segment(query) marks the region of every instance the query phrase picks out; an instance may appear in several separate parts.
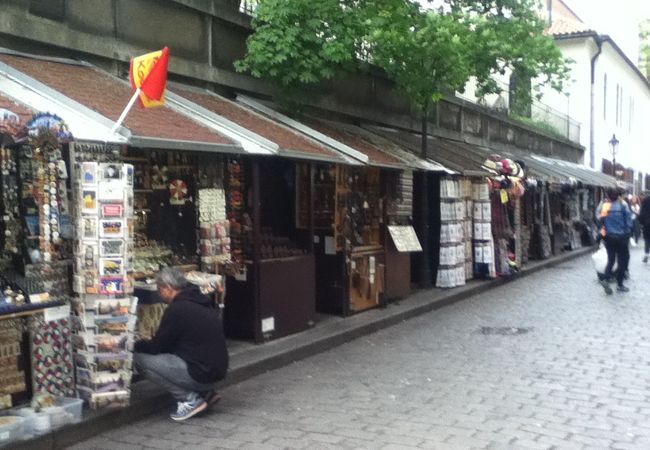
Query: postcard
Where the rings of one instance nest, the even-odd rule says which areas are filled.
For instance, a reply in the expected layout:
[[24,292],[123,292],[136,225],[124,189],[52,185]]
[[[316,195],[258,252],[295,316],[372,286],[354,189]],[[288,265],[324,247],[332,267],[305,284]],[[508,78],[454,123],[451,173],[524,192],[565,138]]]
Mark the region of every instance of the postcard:
[[124,258],[100,258],[99,263],[99,273],[101,277],[108,276],[116,276],[124,274]]
[[98,235],[98,223],[96,217],[82,217],[81,222],[82,220],[82,228],[81,239],[97,239]]
[[96,162],[83,162],[81,165],[81,181],[83,185],[97,185],[97,174],[98,166]]
[[100,257],[123,257],[124,253],[124,240],[118,239],[100,239],[99,251]]
[[99,234],[101,238],[120,238],[124,236],[125,223],[123,219],[101,219],[99,227]]
[[97,199],[97,189],[91,188],[83,188],[81,197],[82,199],[81,210],[82,214],[87,215],[96,215],[98,206]]
[[98,200],[106,202],[110,201],[115,202],[124,202],[124,183],[120,180],[110,180],[108,181],[100,181],[98,185]]
[[100,294],[114,295],[124,293],[124,277],[122,276],[114,277],[116,276],[101,276],[100,279]]
[[123,216],[124,208],[122,204],[118,203],[110,203],[106,204],[102,204],[101,208],[102,218],[120,218]]

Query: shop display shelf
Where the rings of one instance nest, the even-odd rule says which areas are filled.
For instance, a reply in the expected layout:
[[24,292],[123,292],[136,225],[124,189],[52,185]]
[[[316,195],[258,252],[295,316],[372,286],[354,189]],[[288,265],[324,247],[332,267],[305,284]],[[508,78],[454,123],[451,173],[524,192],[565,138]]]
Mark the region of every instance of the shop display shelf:
[[58,301],[43,302],[41,303],[18,305],[0,304],[0,319],[4,319],[37,313],[46,308],[58,306],[62,306],[64,302],[56,300]]

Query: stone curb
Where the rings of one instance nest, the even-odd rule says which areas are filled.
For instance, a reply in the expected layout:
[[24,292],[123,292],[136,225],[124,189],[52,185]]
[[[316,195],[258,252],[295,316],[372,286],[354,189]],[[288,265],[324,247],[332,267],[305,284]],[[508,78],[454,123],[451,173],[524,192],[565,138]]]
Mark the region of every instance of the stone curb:
[[[306,331],[231,354],[231,367],[227,378],[221,386],[237,384],[250,378],[333,348],[401,322],[501,286],[506,283],[590,253],[595,248],[585,247],[546,260],[530,262],[517,275],[486,281],[472,281],[465,286],[447,290],[429,289],[416,291],[405,299],[389,303],[388,307],[375,309],[345,318],[336,318]],[[51,433],[25,441],[12,443],[11,449],[22,450],[49,450],[62,449],[120,426],[131,424],[159,412],[170,403],[169,395],[143,380],[134,391],[131,406],[121,410],[85,411],[87,415],[82,422],[57,429]]]

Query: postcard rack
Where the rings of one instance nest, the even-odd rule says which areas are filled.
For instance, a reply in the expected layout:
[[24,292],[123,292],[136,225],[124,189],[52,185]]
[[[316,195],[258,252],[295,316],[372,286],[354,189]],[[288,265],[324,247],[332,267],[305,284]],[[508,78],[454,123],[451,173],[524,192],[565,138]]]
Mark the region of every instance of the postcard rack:
[[78,200],[76,207],[77,233],[75,244],[75,271],[73,286],[78,296],[75,306],[76,333],[73,337],[78,395],[93,409],[108,407],[123,407],[129,404],[132,360],[133,333],[136,321],[137,298],[133,297],[134,284],[132,279],[133,261],[133,165],[115,162],[79,161],[75,169]]

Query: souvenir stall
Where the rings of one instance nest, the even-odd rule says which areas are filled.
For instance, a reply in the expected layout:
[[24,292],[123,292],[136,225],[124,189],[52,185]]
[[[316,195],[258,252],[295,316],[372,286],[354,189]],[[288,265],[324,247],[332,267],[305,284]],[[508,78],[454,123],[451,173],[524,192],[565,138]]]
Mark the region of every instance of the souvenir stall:
[[[222,154],[144,149],[129,147],[120,159],[133,165],[133,232],[132,247],[134,291],[139,300],[137,310],[138,314],[137,335],[143,338],[151,337],[157,329],[165,307],[157,295],[157,288],[154,281],[156,273],[162,268],[172,266],[184,272],[188,281],[200,286],[204,293],[214,296],[219,306],[223,307],[225,292],[224,276],[219,274],[234,264],[242,264],[242,241],[237,239],[231,260],[230,224],[226,216],[226,185],[230,181],[227,174],[239,170],[240,164],[237,157],[229,158]],[[241,201],[239,197],[230,201],[236,210],[240,209]]]
[[[289,159],[271,158],[260,158],[253,160],[244,160],[234,172],[231,167],[229,177],[231,189],[227,194],[231,200],[228,211],[232,236],[232,250],[235,271],[227,279],[227,296],[224,313],[224,323],[227,335],[237,338],[251,339],[260,342],[305,330],[314,324],[316,287],[313,248],[312,222],[305,210],[312,197],[309,183],[305,186],[303,182],[311,179],[310,166]],[[326,221],[331,199],[322,197],[322,211],[317,216],[319,221]]]
[[[525,193],[524,180],[523,182],[524,172],[522,165],[518,162],[495,154],[490,156],[484,163],[483,167],[494,175],[489,178],[490,192],[490,202],[493,249],[486,250],[494,255],[494,268],[496,276],[503,276],[510,275],[519,271],[523,260],[521,198]],[[481,238],[486,239],[486,235],[483,232]],[[482,214],[483,219],[486,214]]]
[[72,257],[72,230],[70,225],[68,166],[66,162],[67,143],[72,137],[63,121],[53,114],[36,114],[25,124],[11,111],[0,109],[0,155],[1,205],[3,216],[0,243],[1,284],[0,305],[0,409],[23,405],[4,413],[0,445],[36,433],[43,433],[81,417],[81,401],[74,398],[74,379],[70,311],[70,268]]
[[471,215],[473,211],[472,200],[472,179],[467,177],[441,177],[440,182],[440,224],[439,262],[436,279],[436,287],[449,288],[464,285],[467,279],[471,279],[473,275],[472,229],[473,227]]
[[[387,232],[387,214],[392,217],[391,224],[398,227],[405,211],[410,210],[412,182],[409,177],[402,178],[397,171],[384,171],[378,168],[337,165],[318,165],[314,166],[314,243],[316,257],[317,289],[317,309],[322,312],[345,315],[365,310],[380,305],[384,300],[386,281],[385,265]],[[308,192],[308,179],[304,176],[298,180],[297,192]],[[298,217],[305,217],[308,213],[304,210],[306,204],[299,204]],[[400,229],[394,228],[395,235],[399,237]]]

